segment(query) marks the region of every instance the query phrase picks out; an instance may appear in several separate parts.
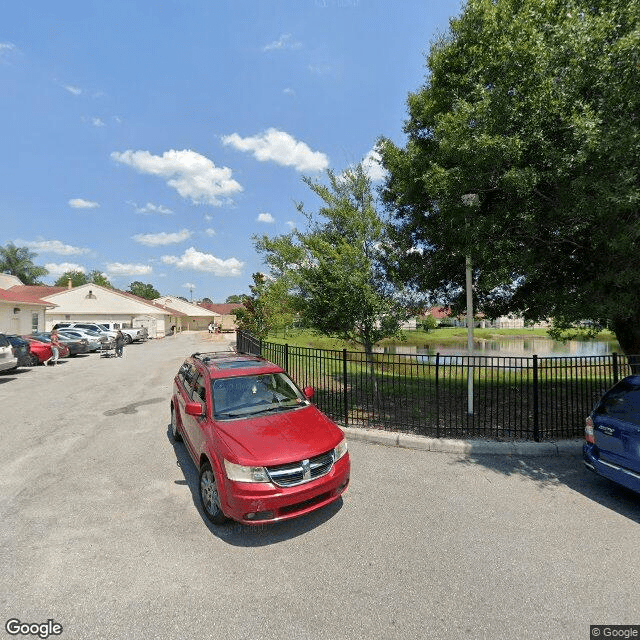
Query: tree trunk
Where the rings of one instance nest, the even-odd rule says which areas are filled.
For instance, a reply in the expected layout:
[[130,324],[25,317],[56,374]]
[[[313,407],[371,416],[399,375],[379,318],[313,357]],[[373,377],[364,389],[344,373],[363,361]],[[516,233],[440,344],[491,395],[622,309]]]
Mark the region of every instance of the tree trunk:
[[618,341],[622,350],[628,359],[631,370],[633,374],[640,374],[640,311],[630,317],[613,319],[612,327]]
[[365,342],[363,346],[365,351],[366,358],[369,378],[376,402],[378,398],[378,388],[376,375],[375,370],[375,364],[373,350],[373,344],[369,342]]

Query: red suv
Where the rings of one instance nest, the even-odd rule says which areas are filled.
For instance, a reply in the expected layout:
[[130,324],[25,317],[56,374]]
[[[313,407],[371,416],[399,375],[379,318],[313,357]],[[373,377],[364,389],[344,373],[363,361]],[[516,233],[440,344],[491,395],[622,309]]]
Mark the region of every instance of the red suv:
[[338,499],[348,486],[350,474],[350,460],[344,435],[338,426],[312,404],[313,389],[307,386],[302,393],[282,368],[260,357],[229,352],[194,353],[184,362],[174,380],[171,408],[171,426],[174,440],[183,440],[199,472],[199,494],[205,515],[213,524],[221,524],[228,518],[247,524],[270,522],[293,518],[322,507]]

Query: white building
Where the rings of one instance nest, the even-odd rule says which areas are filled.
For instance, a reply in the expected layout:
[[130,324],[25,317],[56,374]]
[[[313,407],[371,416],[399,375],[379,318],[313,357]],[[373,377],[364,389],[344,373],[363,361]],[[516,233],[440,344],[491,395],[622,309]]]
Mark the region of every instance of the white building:
[[41,298],[43,291],[40,287],[27,287],[15,276],[0,273],[0,333],[20,335],[28,335],[35,331],[44,330],[46,309],[52,309],[55,305]]
[[56,306],[46,315],[46,329],[50,330],[57,322],[67,321],[78,322],[102,322],[121,323],[135,327],[146,326],[150,338],[162,337],[170,332],[171,326],[179,326],[183,319],[183,315],[180,310],[137,297],[132,294],[100,286],[93,283],[89,283],[76,287],[59,289],[43,298]]

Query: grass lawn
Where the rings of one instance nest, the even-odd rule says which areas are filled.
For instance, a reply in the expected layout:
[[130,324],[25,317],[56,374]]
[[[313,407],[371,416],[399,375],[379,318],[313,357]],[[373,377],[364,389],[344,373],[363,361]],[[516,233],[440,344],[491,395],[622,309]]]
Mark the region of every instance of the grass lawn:
[[[345,348],[351,351],[362,350],[359,346],[338,339],[324,336],[309,330],[295,329],[288,329],[286,333],[280,332],[268,335],[267,341],[278,344],[288,344],[292,346],[331,350],[340,350]],[[428,333],[421,330],[404,332],[405,341],[401,341],[396,338],[381,341],[378,346],[402,344],[421,347],[433,343],[441,344],[449,342],[458,343],[466,341],[468,331],[463,327],[447,327],[436,329]],[[548,338],[547,329],[474,329],[474,338],[489,340],[503,337]],[[603,331],[598,336],[597,340],[611,340],[616,339],[611,332]]]

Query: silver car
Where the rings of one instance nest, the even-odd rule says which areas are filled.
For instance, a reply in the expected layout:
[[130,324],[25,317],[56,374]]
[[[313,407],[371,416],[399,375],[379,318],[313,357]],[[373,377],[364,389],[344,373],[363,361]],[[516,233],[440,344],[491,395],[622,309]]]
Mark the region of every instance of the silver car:
[[18,358],[14,355],[13,348],[11,344],[4,334],[0,334],[0,371],[7,371],[16,369],[18,366]]
[[109,349],[113,347],[113,340],[108,336],[86,329],[82,329],[75,327],[70,327],[66,328],[60,327],[57,332],[76,338],[85,338],[89,343],[90,352]]

